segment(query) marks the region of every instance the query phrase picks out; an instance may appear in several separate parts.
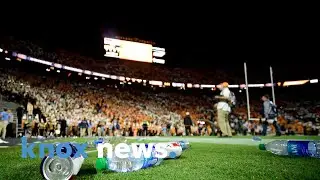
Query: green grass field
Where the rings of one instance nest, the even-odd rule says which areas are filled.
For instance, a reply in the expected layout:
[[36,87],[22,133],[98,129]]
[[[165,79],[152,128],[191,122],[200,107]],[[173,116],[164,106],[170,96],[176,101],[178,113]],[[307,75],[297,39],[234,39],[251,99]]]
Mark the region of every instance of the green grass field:
[[[233,145],[202,143],[191,143],[191,148],[184,152],[180,158],[175,160],[166,160],[159,166],[135,172],[125,173],[116,173],[107,171],[97,174],[94,166],[97,155],[96,152],[88,153],[89,157],[85,161],[76,179],[95,179],[99,180],[106,179],[137,179],[141,180],[146,179],[191,179],[224,179],[222,180],[236,179],[320,179],[320,159],[304,158],[280,157],[264,151],[260,151],[257,146],[237,145]],[[21,159],[21,146],[3,149],[0,149],[0,179],[33,179],[42,179],[40,173],[40,165],[41,159]],[[319,137],[307,137],[300,136],[296,137],[288,137],[291,139],[320,139]],[[87,141],[84,139],[77,139],[78,142],[82,142]],[[285,137],[280,137],[283,139],[289,139]],[[62,141],[69,141],[67,138]],[[213,137],[204,137],[207,138],[215,138]]]

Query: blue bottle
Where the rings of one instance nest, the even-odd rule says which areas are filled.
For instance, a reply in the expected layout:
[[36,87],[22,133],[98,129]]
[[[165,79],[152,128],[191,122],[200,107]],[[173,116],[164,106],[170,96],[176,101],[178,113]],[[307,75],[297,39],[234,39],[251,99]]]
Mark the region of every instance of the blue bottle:
[[274,154],[279,155],[288,156],[292,156],[309,157],[320,158],[320,141],[302,141],[282,140],[277,140],[264,144],[260,144],[259,147],[260,150],[266,150]]

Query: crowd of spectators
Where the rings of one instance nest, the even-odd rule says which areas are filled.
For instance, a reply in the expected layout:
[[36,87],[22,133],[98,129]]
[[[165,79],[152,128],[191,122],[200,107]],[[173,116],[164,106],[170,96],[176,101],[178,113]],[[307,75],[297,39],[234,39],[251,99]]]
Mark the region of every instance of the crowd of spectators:
[[[184,135],[183,119],[186,112],[189,112],[194,124],[192,131],[194,135],[211,135],[219,133],[219,128],[216,122],[215,113],[212,99],[208,96],[200,96],[183,94],[179,91],[175,92],[167,92],[163,93],[145,89],[144,90],[127,87],[118,87],[114,86],[102,87],[96,84],[92,85],[65,81],[49,77],[44,78],[40,76],[33,75],[14,70],[2,70],[0,83],[1,87],[1,93],[12,101],[17,101],[24,105],[25,113],[24,117],[21,117],[25,130],[30,130],[30,134],[36,135],[40,135],[39,130],[43,128],[52,135],[67,135],[71,136],[98,135],[111,135],[115,134],[124,135],[143,135],[143,124],[147,124],[148,128],[147,134],[152,135]],[[312,106],[309,104],[297,104],[292,108],[293,104],[283,104],[280,110],[279,122],[283,134],[302,134],[317,135],[319,127],[319,114],[320,110],[319,106]],[[230,123],[234,134],[244,135],[251,134],[257,135],[261,134],[262,128],[260,121],[247,121],[246,105],[240,102],[234,110],[230,118]],[[253,117],[260,118],[259,109],[261,103],[252,101],[252,105],[251,113]],[[271,133],[275,131],[271,125],[268,129]],[[81,133],[80,128],[85,128],[87,132]],[[65,125],[61,126],[61,121],[65,121]],[[44,136],[50,135],[42,132],[41,135]],[[199,126],[203,127],[199,133]],[[35,118],[28,119],[30,115]],[[206,123],[203,125],[200,124],[201,121]],[[86,123],[81,123],[84,119]]]
[[[190,114],[194,124],[192,131],[192,135],[208,135],[219,134],[219,128],[216,122],[213,96],[181,93],[181,91],[167,92],[156,91],[151,88],[133,88],[129,86],[109,85],[93,84],[47,76],[47,77],[40,76],[35,73],[24,72],[18,69],[1,68],[0,79],[0,92],[11,101],[17,101],[23,105],[24,112],[17,118],[21,120],[24,131],[34,136],[51,136],[134,135],[184,135],[183,119],[186,113]],[[30,42],[16,40],[11,37],[1,38],[1,48],[17,51],[35,57],[50,61],[50,60],[75,67],[129,77],[176,82],[198,82],[209,83],[213,80],[220,82],[228,78],[223,72],[216,72],[210,75],[191,70],[162,68],[150,64],[138,65],[132,62],[120,61],[101,61],[60,50],[50,53]],[[300,104],[282,102],[280,111],[279,122],[283,134],[297,134],[318,135],[320,126],[319,121],[320,109],[318,104]],[[262,128],[260,121],[248,121],[247,116],[246,104],[240,100],[229,119],[234,134],[246,135],[251,134],[257,135],[261,134]],[[251,101],[251,117],[260,118],[261,102],[257,101]],[[267,131],[274,132],[271,125]],[[144,126],[148,127],[146,132]]]

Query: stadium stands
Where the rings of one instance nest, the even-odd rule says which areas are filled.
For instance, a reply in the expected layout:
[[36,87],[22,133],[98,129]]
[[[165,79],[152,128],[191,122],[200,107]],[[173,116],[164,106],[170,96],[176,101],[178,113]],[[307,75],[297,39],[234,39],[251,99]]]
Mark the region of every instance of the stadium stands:
[[[130,88],[130,86],[123,86],[112,84],[91,83],[82,79],[74,81],[65,77],[40,75],[36,72],[24,71],[24,65],[13,65],[9,68],[1,67],[0,82],[0,93],[7,97],[18,96],[10,100],[23,104],[26,108],[27,102],[31,102],[33,106],[33,114],[40,116],[32,121],[30,128],[37,128],[43,118],[48,125],[47,132],[58,129],[61,125],[59,120],[64,119],[68,121],[67,135],[79,135],[79,123],[84,119],[93,121],[90,127],[96,135],[99,130],[103,133],[127,135],[141,134],[143,122],[148,120],[150,135],[182,135],[184,131],[182,120],[186,112],[190,113],[195,125],[198,120],[206,120],[206,126],[201,133],[206,135],[217,134],[219,130],[216,124],[213,108],[214,102],[211,97],[205,94],[190,94],[177,90],[173,91],[157,90],[148,87]],[[80,68],[124,76],[175,82],[196,83],[200,82],[207,83],[217,83],[233,77],[224,75],[220,70],[213,73],[205,73],[192,70],[175,68],[176,69],[165,68],[154,65],[123,61],[101,61],[60,50],[53,52],[48,52],[39,46],[27,41],[16,40],[12,37],[1,37],[1,48],[16,51],[39,58],[53,61]],[[320,109],[318,104],[297,104],[286,102],[282,102],[281,116],[279,120],[283,134],[303,134],[318,135],[320,126],[319,121]],[[231,125],[234,134],[260,134],[262,130],[260,122],[247,121],[246,108],[244,101],[240,101],[231,118]],[[253,117],[260,117],[260,109],[261,103],[253,101],[251,111]],[[196,124],[193,128],[194,135],[199,134]],[[52,134],[60,135],[57,130]],[[270,127],[269,131],[275,131]],[[118,123],[120,128],[116,129]]]

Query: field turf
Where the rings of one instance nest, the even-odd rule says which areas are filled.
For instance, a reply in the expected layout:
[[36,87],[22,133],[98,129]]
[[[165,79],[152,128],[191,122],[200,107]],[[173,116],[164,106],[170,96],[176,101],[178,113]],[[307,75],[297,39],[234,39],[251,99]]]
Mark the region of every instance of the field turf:
[[[224,180],[235,179],[314,179],[320,179],[320,159],[292,157],[283,157],[274,155],[265,151],[260,151],[257,146],[203,143],[199,143],[193,142],[189,150],[185,151],[179,159],[173,160],[166,160],[159,166],[134,172],[126,173],[116,173],[107,171],[97,174],[94,166],[97,155],[95,152],[88,153],[88,157],[85,161],[78,175],[75,179],[94,179],[98,180],[107,179],[111,179],[115,180],[119,179],[137,179],[141,180],[146,179],[164,179],[168,180],[187,179],[193,180],[210,179],[220,179]],[[0,179],[21,179],[25,180],[30,179],[34,180],[42,178],[40,174],[40,165],[41,159],[21,159],[21,146],[7,148],[0,148]],[[290,137],[290,139],[311,139],[310,137],[299,136],[297,137]],[[76,141],[81,142],[87,141],[84,139],[76,139]],[[319,137],[312,137],[312,139],[319,139]],[[285,136],[280,138],[288,139]],[[67,138],[62,141],[69,141]],[[216,138],[214,137],[204,137],[207,138]]]

